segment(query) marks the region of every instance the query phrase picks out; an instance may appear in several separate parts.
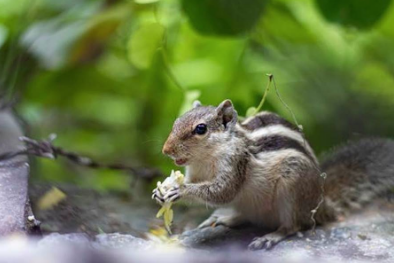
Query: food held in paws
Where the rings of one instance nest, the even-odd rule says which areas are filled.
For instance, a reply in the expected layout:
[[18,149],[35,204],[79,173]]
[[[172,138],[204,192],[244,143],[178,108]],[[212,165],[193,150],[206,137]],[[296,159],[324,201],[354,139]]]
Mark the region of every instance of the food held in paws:
[[[176,171],[172,170],[171,175],[165,179],[164,183],[158,182],[157,184],[157,188],[160,193],[164,196],[169,191],[174,188],[179,188],[184,182],[184,176],[180,171]],[[171,208],[173,202],[167,201],[165,201],[162,207],[157,214],[156,217],[159,218],[163,215],[164,223],[164,224],[168,232],[171,233],[171,226],[173,218],[173,211]]]

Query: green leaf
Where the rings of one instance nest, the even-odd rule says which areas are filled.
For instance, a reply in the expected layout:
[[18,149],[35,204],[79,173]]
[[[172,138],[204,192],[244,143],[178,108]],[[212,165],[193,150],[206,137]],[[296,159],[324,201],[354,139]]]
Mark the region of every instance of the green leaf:
[[0,19],[8,18],[14,16],[16,17],[22,15],[20,14],[25,14],[27,7],[31,8],[33,4],[30,0],[21,0],[17,1],[11,0],[1,0],[0,3]]
[[72,47],[68,61],[73,62],[85,62],[95,58],[99,53],[100,55],[104,48],[104,44],[110,39],[122,23],[127,19],[131,12],[130,6],[126,3],[116,5],[92,17],[86,24],[86,29],[81,36]]
[[179,115],[183,115],[186,112],[192,108],[192,106],[193,102],[199,98],[201,94],[202,93],[198,90],[189,90],[191,91],[186,91],[185,94],[184,100],[181,108],[180,109]]
[[165,29],[161,24],[157,23],[151,23],[144,25],[135,31],[132,35],[129,41],[128,48],[128,55],[129,59],[136,67],[141,69],[145,69],[150,67],[154,56],[159,47],[161,47]]
[[188,17],[191,24],[199,33],[209,35],[221,35],[230,36],[243,34],[252,30],[258,21],[263,11],[266,1],[262,0],[257,1],[255,0],[182,0],[182,6],[185,13]]
[[391,3],[391,0],[377,0],[373,1],[367,0],[349,0],[343,1],[321,0],[315,0],[318,8],[322,14],[328,21],[340,24],[346,26],[352,26],[361,29],[369,29],[382,18],[385,12],[389,7]]
[[86,28],[86,25],[80,21],[75,21],[68,23],[64,23],[61,18],[55,18],[53,19],[47,20],[34,23],[25,31],[21,39],[22,45],[32,53],[40,62],[42,66],[48,69],[58,69],[64,66],[68,58],[68,52],[73,44],[81,37]]
[[0,49],[6,40],[8,36],[8,30],[4,25],[0,24]]

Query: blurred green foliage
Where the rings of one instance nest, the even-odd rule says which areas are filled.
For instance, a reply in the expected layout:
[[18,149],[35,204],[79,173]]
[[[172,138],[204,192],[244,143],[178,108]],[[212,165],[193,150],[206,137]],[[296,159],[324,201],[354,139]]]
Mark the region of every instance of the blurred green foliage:
[[[0,87],[7,96],[18,92],[22,99],[16,110],[28,123],[31,137],[42,138],[53,132],[59,135],[56,144],[107,162],[123,162],[127,164],[160,168],[166,173],[176,166],[161,154],[161,147],[171,128],[174,119],[189,108],[193,100],[198,99],[205,104],[217,104],[227,98],[232,99],[240,115],[244,117],[248,108],[258,105],[268,81],[266,73],[272,73],[283,98],[295,113],[313,147],[319,153],[349,138],[372,135],[393,137],[394,89],[394,4],[389,0],[369,1],[281,0],[48,0],[0,0]],[[128,190],[132,178],[125,173],[84,169],[61,160],[57,162],[39,160],[32,179],[70,182],[103,190]],[[291,116],[272,90],[263,108],[277,112],[291,120]]]

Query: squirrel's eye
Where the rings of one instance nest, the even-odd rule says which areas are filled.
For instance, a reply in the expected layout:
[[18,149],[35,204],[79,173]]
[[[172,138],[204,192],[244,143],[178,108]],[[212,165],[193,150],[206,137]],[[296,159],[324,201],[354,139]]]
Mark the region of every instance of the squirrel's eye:
[[205,124],[198,124],[195,129],[194,132],[197,134],[202,135],[206,133],[207,131],[207,125]]

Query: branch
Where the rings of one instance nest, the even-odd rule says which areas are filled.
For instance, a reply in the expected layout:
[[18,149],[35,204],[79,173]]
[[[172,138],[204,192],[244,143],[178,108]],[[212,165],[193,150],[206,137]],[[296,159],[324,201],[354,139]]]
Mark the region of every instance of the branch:
[[136,176],[144,179],[149,180],[159,176],[163,176],[161,172],[157,169],[151,168],[141,168],[120,164],[106,164],[100,163],[89,158],[78,154],[74,152],[67,151],[60,147],[54,146],[52,143],[56,136],[55,134],[51,134],[47,140],[43,140],[39,141],[23,136],[18,139],[25,143],[26,147],[17,151],[9,152],[0,154],[0,161],[6,160],[22,155],[32,155],[36,156],[55,160],[60,156],[64,157],[73,162],[79,165],[91,168],[99,168],[117,170],[121,170],[130,172]]

